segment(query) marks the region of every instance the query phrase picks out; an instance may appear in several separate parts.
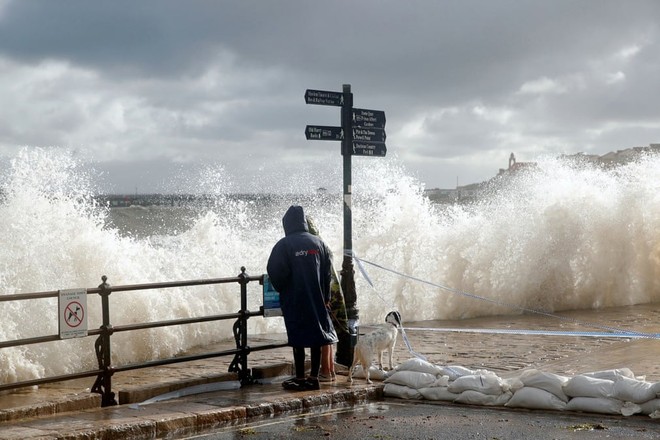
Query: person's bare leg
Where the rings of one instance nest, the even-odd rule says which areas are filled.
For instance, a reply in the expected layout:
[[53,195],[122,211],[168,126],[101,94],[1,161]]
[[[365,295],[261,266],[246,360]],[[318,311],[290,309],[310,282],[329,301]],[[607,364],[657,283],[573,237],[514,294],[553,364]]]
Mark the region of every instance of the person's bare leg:
[[321,381],[331,381],[334,370],[334,365],[332,353],[332,345],[325,345],[321,347],[321,365],[319,377]]
[[320,374],[324,376],[329,376],[330,374],[330,365],[328,361],[329,357],[331,353],[330,345],[325,345],[321,347],[322,352],[321,355],[321,365]]

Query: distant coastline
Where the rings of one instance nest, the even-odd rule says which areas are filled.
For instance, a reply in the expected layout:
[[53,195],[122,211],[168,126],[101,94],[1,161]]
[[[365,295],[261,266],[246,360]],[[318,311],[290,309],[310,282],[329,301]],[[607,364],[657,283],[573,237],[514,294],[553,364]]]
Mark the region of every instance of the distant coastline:
[[[512,175],[523,170],[533,169],[537,166],[537,162],[520,162],[516,161],[514,153],[511,153],[508,168],[500,168],[497,175],[486,181],[450,188],[431,188],[425,190],[425,195],[434,202],[448,203],[475,200],[490,186],[497,181]],[[603,155],[591,155],[580,152],[575,154],[558,156],[563,160],[580,164],[589,164],[607,168],[613,168],[630,162],[645,154],[660,154],[660,143],[651,143],[647,146],[630,148],[607,153]]]
[[[99,204],[112,208],[158,206],[211,206],[215,205],[220,197],[228,199],[257,202],[271,202],[288,198],[290,194],[245,193],[211,194],[186,194],[137,193],[133,194],[101,194],[93,197]],[[312,199],[330,197],[334,196],[324,191],[317,191],[316,193],[302,194],[296,196],[302,200],[306,198]]]

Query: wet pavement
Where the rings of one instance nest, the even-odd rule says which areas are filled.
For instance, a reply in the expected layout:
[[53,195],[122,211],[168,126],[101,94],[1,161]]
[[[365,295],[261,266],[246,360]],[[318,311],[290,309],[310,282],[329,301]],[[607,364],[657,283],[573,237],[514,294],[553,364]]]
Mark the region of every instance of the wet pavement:
[[[118,373],[113,378],[113,388],[118,394],[120,405],[100,409],[100,397],[89,392],[93,379],[66,382],[0,395],[0,439],[124,439],[187,438],[200,435],[216,435],[207,438],[262,438],[278,438],[275,431],[264,437],[254,424],[268,422],[268,426],[282,426],[285,436],[304,438],[310,433],[337,438],[579,438],[595,438],[595,434],[612,438],[660,438],[659,422],[646,416],[618,417],[477,407],[445,403],[417,402],[382,397],[382,382],[369,386],[359,379],[351,386],[342,375],[334,384],[323,384],[320,391],[290,392],[283,390],[279,382],[291,373],[291,350],[286,348],[251,353],[249,363],[256,377],[263,377],[262,383],[236,389],[235,376],[226,372],[231,359],[221,358]],[[658,339],[585,338],[581,337],[455,333],[414,329],[417,323],[408,323],[407,335],[414,350],[426,356],[431,363],[490,369],[502,377],[519,373],[522,369],[533,367],[545,371],[569,375],[598,370],[627,367],[650,381],[660,381],[660,367],[657,362],[660,346]],[[418,323],[417,327],[522,328],[539,327],[538,317],[515,316],[437,323]],[[655,308],[637,308],[600,313],[597,319],[620,320],[621,327],[633,322],[637,331],[657,331]],[[396,363],[400,363],[412,357],[399,337],[395,354]],[[250,345],[282,342],[283,334],[266,338],[251,338]],[[571,329],[566,323],[549,322],[543,328]],[[208,351],[230,348],[231,341],[202,349]],[[322,428],[295,430],[306,423]],[[643,318],[623,319],[641,311]],[[337,423],[317,422],[334,417]]]
[[345,375],[337,382],[323,385],[320,391],[289,392],[282,388],[281,381],[291,376],[291,363],[279,361],[289,357],[290,348],[283,348],[260,354],[261,360],[255,352],[251,357],[250,367],[260,382],[240,388],[235,373],[226,373],[230,359],[206,360],[116,374],[113,386],[120,399],[120,405],[100,409],[100,397],[89,392],[90,381],[73,381],[0,395],[0,439],[123,439],[184,438],[222,427],[232,426],[259,418],[304,412],[321,408],[353,407],[382,399],[383,384],[368,385],[364,383],[347,384]]
[[470,407],[442,403],[401,401],[394,398],[350,408],[337,408],[312,411],[273,418],[263,418],[238,426],[223,427],[211,433],[195,436],[195,440],[264,439],[307,439],[330,438],[346,440],[381,439],[385,440],[408,439],[459,439],[510,440],[603,439],[657,439],[660,435],[660,426],[657,422],[639,417],[627,418],[552,412],[516,410],[502,408]]

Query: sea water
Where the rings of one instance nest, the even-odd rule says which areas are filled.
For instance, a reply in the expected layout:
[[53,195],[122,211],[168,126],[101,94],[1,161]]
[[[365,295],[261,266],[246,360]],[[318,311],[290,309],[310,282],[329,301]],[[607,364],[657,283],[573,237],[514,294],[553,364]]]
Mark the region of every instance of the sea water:
[[[492,181],[479,200],[452,204],[433,203],[425,196],[423,186],[393,159],[369,158],[370,162],[353,163],[353,254],[362,262],[355,267],[360,321],[364,324],[380,322],[387,311],[398,309],[406,321],[451,320],[535,311],[554,312],[660,302],[658,279],[660,264],[660,157],[641,155],[637,161],[611,169],[541,158],[537,168]],[[206,194],[205,203],[168,206],[110,208],[97,200],[96,175],[68,153],[27,147],[14,157],[1,179],[0,212],[0,295],[97,286],[104,274],[112,285],[237,276],[243,266],[249,275],[263,275],[272,245],[283,235],[281,217],[290,204],[300,204],[315,220],[322,236],[334,253],[337,270],[343,257],[343,211],[340,176],[334,175],[321,192],[292,176],[289,191],[240,193],[222,177],[222,168],[195,176],[186,191]],[[240,309],[239,286],[233,283],[216,286],[119,293],[110,295],[112,325],[235,312]],[[92,338],[79,338],[0,350],[0,382],[10,382],[96,368]],[[217,323],[177,326],[113,335],[113,364],[123,364],[169,356],[231,336],[231,321]],[[0,341],[58,333],[57,299],[0,302]],[[249,319],[249,334],[284,332],[282,318]],[[101,322],[99,297],[88,296],[88,328],[98,328]],[[248,284],[250,310],[257,310],[262,301],[259,283]]]

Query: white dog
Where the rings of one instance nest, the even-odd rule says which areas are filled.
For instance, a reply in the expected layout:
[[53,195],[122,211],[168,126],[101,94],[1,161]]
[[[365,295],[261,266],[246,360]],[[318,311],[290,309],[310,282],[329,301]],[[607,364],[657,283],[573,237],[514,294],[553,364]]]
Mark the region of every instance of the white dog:
[[385,319],[386,324],[367,334],[360,336],[354,349],[353,361],[348,373],[348,382],[352,382],[353,371],[359,362],[365,373],[367,383],[372,384],[369,375],[369,368],[375,355],[378,355],[379,365],[380,369],[383,369],[382,359],[384,350],[387,350],[389,357],[389,369],[393,370],[393,352],[401,322],[400,314],[395,311],[388,313]]

